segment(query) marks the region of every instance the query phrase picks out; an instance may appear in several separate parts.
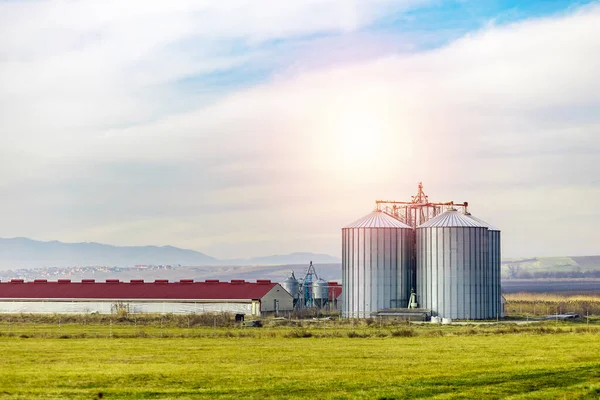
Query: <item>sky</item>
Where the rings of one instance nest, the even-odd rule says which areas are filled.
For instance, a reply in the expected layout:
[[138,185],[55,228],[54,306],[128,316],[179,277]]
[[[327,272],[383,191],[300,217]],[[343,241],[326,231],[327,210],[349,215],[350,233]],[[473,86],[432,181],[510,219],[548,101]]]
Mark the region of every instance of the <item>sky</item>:
[[165,1],[0,1],[0,237],[22,237],[70,242],[93,241],[117,245],[171,245],[200,251],[218,258],[240,258],[305,251],[341,256],[341,227],[373,211],[376,199],[410,200],[421,180],[431,201],[469,201],[471,213],[502,229],[503,257],[600,255],[600,3],[592,1],[415,0]]

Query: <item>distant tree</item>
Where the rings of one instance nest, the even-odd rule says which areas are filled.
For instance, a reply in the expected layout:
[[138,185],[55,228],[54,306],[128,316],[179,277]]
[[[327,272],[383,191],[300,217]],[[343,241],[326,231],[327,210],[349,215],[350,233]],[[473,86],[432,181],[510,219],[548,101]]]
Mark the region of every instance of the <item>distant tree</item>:
[[520,264],[509,264],[508,267],[509,275],[509,279],[516,279],[521,268]]
[[519,279],[533,279],[533,275],[528,271],[524,270],[519,272],[518,272],[516,276]]

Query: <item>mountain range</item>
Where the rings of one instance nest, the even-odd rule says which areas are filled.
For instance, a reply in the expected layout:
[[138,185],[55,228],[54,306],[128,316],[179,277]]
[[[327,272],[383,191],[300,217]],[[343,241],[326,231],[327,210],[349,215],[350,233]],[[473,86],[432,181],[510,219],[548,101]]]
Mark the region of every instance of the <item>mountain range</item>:
[[168,246],[115,246],[92,242],[78,243],[65,243],[58,241],[39,241],[27,238],[0,239],[0,270],[28,268],[87,266],[108,266],[131,267],[137,265],[212,266],[232,265],[264,265],[307,264],[311,261],[318,263],[341,263],[340,259],[329,255],[311,253],[307,252],[268,256],[245,259],[220,260],[197,251]]

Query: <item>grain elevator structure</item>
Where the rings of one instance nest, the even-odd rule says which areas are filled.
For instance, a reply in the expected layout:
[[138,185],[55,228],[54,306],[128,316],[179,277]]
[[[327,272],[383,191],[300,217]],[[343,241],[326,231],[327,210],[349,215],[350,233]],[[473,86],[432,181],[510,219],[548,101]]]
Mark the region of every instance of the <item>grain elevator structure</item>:
[[468,210],[468,203],[442,202],[430,202],[420,183],[418,192],[409,202],[378,200],[374,212],[342,228],[342,240],[343,316],[350,318],[368,318],[384,310],[421,309],[428,310],[432,317],[452,319],[495,319],[501,314],[500,269],[500,230],[470,214]]

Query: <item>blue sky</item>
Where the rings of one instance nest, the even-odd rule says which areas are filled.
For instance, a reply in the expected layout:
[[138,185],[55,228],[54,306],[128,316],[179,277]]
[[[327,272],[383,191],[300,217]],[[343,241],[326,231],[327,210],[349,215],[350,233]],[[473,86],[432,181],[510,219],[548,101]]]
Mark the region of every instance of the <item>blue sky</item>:
[[[479,31],[490,25],[500,26],[542,17],[559,16],[594,2],[590,1],[547,0],[541,1],[486,1],[458,0],[448,1],[418,1],[411,7],[389,5],[390,12],[381,14],[365,25],[351,31],[327,30],[249,42],[246,37],[207,39],[193,36],[168,44],[173,52],[185,52],[187,57],[195,58],[200,62],[206,55],[197,49],[211,48],[211,56],[248,58],[238,63],[201,74],[190,73],[165,83],[174,94],[170,109],[162,109],[167,112],[180,112],[193,109],[206,100],[267,81],[273,76],[282,73],[287,73],[295,68],[309,69],[329,67],[359,60],[371,59],[391,54],[426,51],[442,47],[470,33]],[[317,50],[327,48],[327,55]]]
[[[318,0],[276,2],[260,0],[146,2],[68,1],[0,1],[0,208],[3,212],[0,237],[24,236],[42,240],[95,241],[118,245],[165,244],[195,249],[223,259],[307,251],[340,255],[340,227],[371,211],[377,198],[409,199],[420,180],[433,200],[470,201],[472,213],[503,229],[503,249],[505,257],[600,254],[597,241],[600,160],[600,77],[600,6],[599,2],[537,1]],[[563,212],[573,199],[585,200]]]
[[[321,42],[331,42],[331,55],[308,63],[320,67],[329,66],[362,58],[369,58],[406,51],[416,52],[439,48],[469,33],[478,31],[491,24],[499,26],[537,18],[560,15],[594,2],[590,1],[546,0],[537,1],[455,0],[451,1],[435,0],[419,2],[408,10],[403,8],[395,10],[392,2],[391,13],[381,15],[362,27],[351,32],[328,31],[268,40],[258,43],[249,43],[243,38],[215,41],[213,45],[220,56],[239,56],[256,51],[269,55],[268,60],[263,57],[258,57],[249,62],[231,68],[200,75],[187,76],[177,81],[169,83],[181,91],[194,93],[206,91],[208,86],[222,92],[258,83],[268,79],[272,75],[296,62],[306,62],[295,58],[297,49],[304,56],[305,48]],[[193,38],[172,46],[193,54],[199,39]],[[369,38],[367,47],[361,38]]]
[[481,29],[490,24],[495,24],[499,25],[552,15],[591,3],[590,1],[547,0],[529,1],[514,0],[510,1],[490,0],[479,1],[475,0],[457,0],[453,1],[432,1],[405,13],[388,15],[376,22],[369,30],[384,32],[404,33],[409,32],[425,38],[420,48],[438,47],[471,31]]

